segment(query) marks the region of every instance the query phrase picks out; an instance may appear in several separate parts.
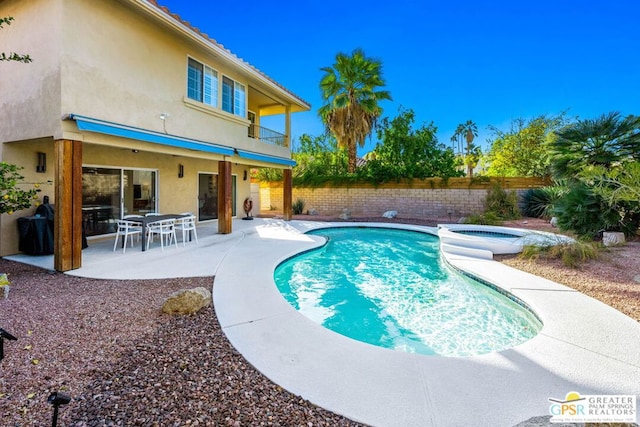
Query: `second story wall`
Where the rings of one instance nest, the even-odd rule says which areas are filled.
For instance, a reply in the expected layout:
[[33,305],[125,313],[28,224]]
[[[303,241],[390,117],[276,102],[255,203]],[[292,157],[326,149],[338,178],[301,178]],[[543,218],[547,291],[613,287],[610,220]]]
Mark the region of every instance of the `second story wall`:
[[[248,92],[249,83],[245,71],[227,63],[167,24],[159,22],[152,12],[148,14],[133,1],[119,1],[54,0],[64,2],[62,68],[62,109],[64,113],[73,113],[142,128],[234,147],[248,143],[247,132],[249,123],[245,112],[241,117],[221,110],[218,99],[218,109],[187,98],[187,80],[188,58],[193,59],[212,68],[218,73],[219,86],[224,76],[243,85]],[[73,123],[64,123],[70,131]],[[160,117],[162,113],[168,116],[164,121]]]
[[13,17],[14,21],[0,29],[0,52],[26,54],[32,58],[32,62],[27,64],[10,61],[0,61],[0,141],[8,142],[60,135],[60,103],[61,93],[59,60],[61,49],[60,40],[62,7],[58,1],[50,0],[2,0],[0,4],[0,17]]

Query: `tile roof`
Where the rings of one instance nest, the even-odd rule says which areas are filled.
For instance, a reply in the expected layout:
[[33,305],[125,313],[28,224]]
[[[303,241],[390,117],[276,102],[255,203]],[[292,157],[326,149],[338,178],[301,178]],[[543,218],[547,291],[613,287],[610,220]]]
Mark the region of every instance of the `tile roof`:
[[181,18],[179,15],[172,12],[165,6],[160,5],[157,0],[144,0],[148,3],[161,11],[205,39],[216,47],[221,49],[230,55],[239,62],[247,66],[252,70],[276,86],[305,104],[310,107],[312,105],[285,87],[251,64],[236,55],[223,45],[196,27],[192,26],[189,22]]

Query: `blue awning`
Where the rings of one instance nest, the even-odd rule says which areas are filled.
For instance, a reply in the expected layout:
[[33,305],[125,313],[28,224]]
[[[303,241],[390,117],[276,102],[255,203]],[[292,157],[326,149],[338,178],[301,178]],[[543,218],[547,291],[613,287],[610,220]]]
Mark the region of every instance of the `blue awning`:
[[247,159],[265,162],[270,163],[274,163],[282,165],[291,166],[295,166],[296,164],[295,160],[256,153],[235,149],[239,156]]
[[234,148],[181,137],[157,132],[101,120],[73,114],[69,114],[65,119],[75,120],[79,130],[99,133],[132,139],[191,150],[231,156],[235,154]]

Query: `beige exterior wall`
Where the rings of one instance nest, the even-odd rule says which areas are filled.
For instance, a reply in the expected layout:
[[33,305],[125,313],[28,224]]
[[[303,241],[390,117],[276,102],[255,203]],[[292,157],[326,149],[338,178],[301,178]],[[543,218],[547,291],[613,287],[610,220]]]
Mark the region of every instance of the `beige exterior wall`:
[[[0,0],[0,16],[12,16],[16,20],[1,30],[0,51],[30,54],[33,63],[0,62],[0,160],[24,167],[25,183],[55,180],[54,159],[54,140],[65,139],[83,142],[83,165],[152,169],[158,172],[159,210],[165,212],[197,211],[198,172],[217,173],[219,160],[232,163],[232,173],[237,176],[237,215],[243,215],[242,203],[251,193],[250,180],[243,181],[244,172],[251,167],[284,167],[277,164],[251,160],[237,156],[224,156],[78,130],[75,121],[61,119],[65,114],[75,114],[105,121],[282,158],[290,158],[290,148],[273,145],[248,137],[249,120],[186,98],[188,57],[216,69],[220,86],[224,75],[244,85],[247,91],[247,108],[257,114],[257,125],[261,114],[309,110],[308,105],[224,49],[212,47],[211,41],[171,17],[166,16],[150,3],[138,0],[89,1],[85,0]],[[18,252],[18,241],[16,218],[32,214],[34,208],[0,217],[0,256]],[[47,173],[35,173],[37,152],[47,153]],[[46,184],[39,196],[48,195],[55,204],[53,185]],[[179,163],[184,165],[185,178],[177,177]],[[167,120],[161,120],[160,113],[168,114]],[[285,133],[287,129],[274,129]]]
[[4,26],[0,33],[0,52],[17,52],[21,54],[29,54],[33,62],[26,64],[9,61],[0,63],[0,141],[12,141],[27,140],[60,134],[60,116],[61,82],[59,62],[61,47],[61,40],[58,36],[61,31],[61,23],[62,8],[58,1],[42,0],[5,0],[0,2],[0,17],[11,16],[15,19],[9,26]]
[[[53,184],[54,174],[53,161],[54,157],[53,148],[53,140],[49,138],[24,142],[4,144],[2,160],[12,164],[23,165],[24,169],[19,172],[24,177],[23,184],[19,185],[20,189],[30,190],[36,183],[41,190],[38,194],[38,201],[42,201],[43,196],[48,195],[51,203],[55,203],[55,197]],[[33,215],[35,207],[18,211],[10,215],[6,214],[0,215],[0,256],[11,254],[18,252],[18,244],[19,236],[16,220],[20,217]],[[47,159],[47,168],[45,173],[36,173],[37,152],[45,152]]]

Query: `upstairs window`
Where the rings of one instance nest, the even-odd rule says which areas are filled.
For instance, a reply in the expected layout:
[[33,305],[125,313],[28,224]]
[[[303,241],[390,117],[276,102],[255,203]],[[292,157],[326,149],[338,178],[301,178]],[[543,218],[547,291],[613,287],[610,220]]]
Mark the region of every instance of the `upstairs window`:
[[216,107],[218,98],[218,74],[216,70],[193,59],[189,58],[188,63],[187,86],[187,94],[188,98]]
[[241,117],[246,117],[246,90],[245,86],[223,75],[222,82],[222,110]]

